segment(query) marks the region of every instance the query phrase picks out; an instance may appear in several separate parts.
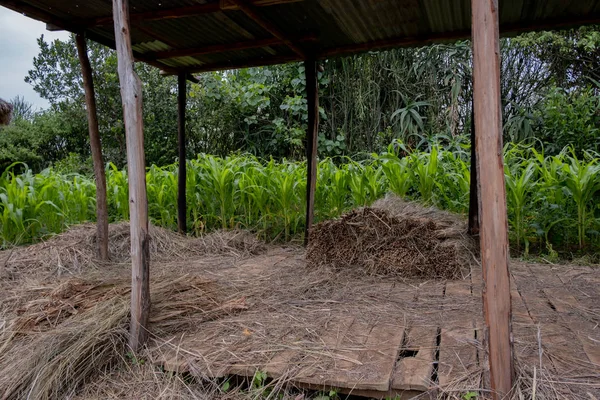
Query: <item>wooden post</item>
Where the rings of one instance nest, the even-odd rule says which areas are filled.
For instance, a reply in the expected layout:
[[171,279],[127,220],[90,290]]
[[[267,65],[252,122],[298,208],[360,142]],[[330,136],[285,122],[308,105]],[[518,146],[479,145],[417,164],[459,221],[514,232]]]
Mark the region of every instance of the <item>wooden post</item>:
[[473,235],[479,235],[479,221],[477,183],[478,182],[477,175],[477,168],[476,135],[475,130],[474,107],[474,102],[472,102],[471,125],[471,153],[470,176],[470,196],[469,205],[468,228],[468,234]]
[[508,260],[509,255],[506,195],[503,162],[502,127],[500,93],[499,27],[497,0],[471,0],[472,20],[474,109],[476,140],[479,206],[481,259],[483,272],[483,303],[489,349],[490,371],[490,381],[494,399],[501,399],[508,395],[512,388],[514,370],[511,334],[511,305]]
[[87,53],[87,45],[86,40],[83,34],[76,34],[76,44],[82,72],[85,96],[90,144],[96,183],[96,207],[97,229],[97,244],[98,254],[101,260],[108,260],[109,256],[108,241],[108,218],[106,181],[97,116],[97,111],[91,65]]
[[129,345],[133,351],[137,351],[147,338],[147,325],[150,306],[149,279],[149,252],[148,209],[146,187],[142,105],[142,91],[141,82],[134,70],[134,61],[131,44],[129,19],[128,0],[113,0],[113,10],[115,37],[118,61],[118,70],[126,133],[127,156],[129,187],[132,275],[131,302],[131,319]]
[[317,63],[315,59],[305,60],[306,93],[307,97],[308,113],[307,144],[307,166],[306,205],[306,222],[304,244],[307,245],[309,238],[309,231],[312,226],[314,218],[314,199],[316,183],[317,163],[317,144],[319,117],[318,82],[317,77]]
[[187,230],[186,215],[186,152],[185,123],[186,101],[186,73],[182,72],[178,76],[178,146],[179,154],[178,177],[178,229],[181,234],[185,234]]

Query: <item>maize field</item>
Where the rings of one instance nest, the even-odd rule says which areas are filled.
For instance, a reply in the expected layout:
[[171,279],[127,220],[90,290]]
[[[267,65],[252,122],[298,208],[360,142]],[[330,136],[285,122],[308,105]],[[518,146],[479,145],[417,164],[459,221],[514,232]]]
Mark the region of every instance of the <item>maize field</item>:
[[[556,254],[556,250],[597,249],[600,245],[600,159],[597,154],[586,153],[578,157],[572,149],[566,148],[559,155],[547,156],[532,147],[508,144],[505,148],[505,172],[511,246],[519,252],[528,252],[531,247],[544,254]],[[243,228],[251,230],[267,240],[289,241],[299,237],[304,229],[306,186],[306,164],[301,162],[261,160],[249,155],[235,155],[224,158],[203,154],[187,162],[188,229],[191,234],[198,235],[217,229]],[[467,213],[470,181],[468,149],[453,152],[434,147],[428,152],[404,151],[401,146],[391,145],[386,153],[371,155],[362,161],[322,159],[319,163],[315,201],[315,215],[317,220],[331,219],[352,208],[366,206],[390,192],[405,198],[459,213]],[[16,165],[11,165],[0,177],[0,243],[2,247],[33,242],[62,231],[71,225],[95,220],[95,184],[92,178],[77,174],[61,174],[50,168],[36,174],[22,165],[23,173],[14,174]],[[146,174],[150,217],[152,224],[173,229],[177,229],[177,165],[173,164],[165,167],[150,166]],[[116,221],[129,219],[127,173],[109,163],[106,169],[110,219]]]

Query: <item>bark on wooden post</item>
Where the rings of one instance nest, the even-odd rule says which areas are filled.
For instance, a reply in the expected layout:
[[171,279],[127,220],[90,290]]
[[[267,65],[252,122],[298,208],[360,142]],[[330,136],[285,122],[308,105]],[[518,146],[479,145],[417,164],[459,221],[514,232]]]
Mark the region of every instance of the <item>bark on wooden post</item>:
[[474,104],[472,101],[471,126],[471,132],[470,136],[471,142],[471,152],[470,175],[470,196],[469,205],[468,228],[468,234],[473,235],[479,235],[479,227],[478,196],[477,189],[478,185],[477,168],[476,135],[475,129],[474,108]]
[[307,245],[309,238],[309,230],[311,229],[314,217],[314,197],[316,184],[317,162],[317,142],[319,118],[318,84],[317,75],[317,63],[315,59],[305,60],[306,93],[307,97],[308,113],[307,144],[307,166],[306,205],[306,222],[304,244]]
[[503,157],[500,87],[498,0],[472,0],[472,18],[474,105],[478,179],[481,259],[483,271],[483,303],[489,349],[490,371],[490,381],[494,399],[502,399],[511,391],[513,379],[513,357],[511,335],[511,305],[508,263],[508,229]]
[[91,65],[87,53],[87,45],[86,40],[83,34],[76,34],[76,42],[80,64],[81,65],[87,113],[88,127],[93,164],[96,183],[96,207],[97,229],[97,248],[99,257],[103,260],[108,260],[109,256],[108,243],[108,225],[107,194],[105,173],[98,125],[94,86],[93,82]]
[[186,146],[185,123],[186,101],[186,73],[181,72],[178,76],[178,146],[179,154],[178,177],[178,229],[181,234],[185,234],[187,229],[186,214]]
[[128,4],[128,0],[113,0],[113,9],[114,25],[118,63],[118,70],[123,108],[126,133],[127,157],[129,185],[132,271],[131,306],[131,319],[129,345],[134,352],[144,343],[147,337],[147,325],[150,306],[149,279],[149,254],[148,209],[146,188],[142,106],[142,88],[140,80],[133,68],[134,60],[131,45]]

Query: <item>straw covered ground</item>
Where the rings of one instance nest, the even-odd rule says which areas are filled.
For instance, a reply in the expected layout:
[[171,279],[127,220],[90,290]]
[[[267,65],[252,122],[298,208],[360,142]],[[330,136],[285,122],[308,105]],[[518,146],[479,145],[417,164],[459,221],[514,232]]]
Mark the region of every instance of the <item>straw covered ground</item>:
[[[217,232],[201,238],[189,238],[155,227],[151,227],[151,339],[147,347],[135,356],[126,348],[129,317],[130,267],[128,254],[129,226],[123,223],[110,226],[111,262],[99,262],[95,257],[94,225],[78,226],[45,242],[0,252],[0,399],[243,399],[267,399],[298,400],[316,398],[320,393],[295,389],[289,382],[294,378],[292,369],[276,380],[225,381],[215,369],[236,367],[238,372],[258,370],[277,352],[293,349],[307,363],[303,366],[326,375],[330,363],[349,362],[323,348],[323,337],[335,326],[341,327],[351,314],[355,322],[367,326],[392,320],[405,326],[442,326],[453,311],[476,320],[482,306],[473,295],[449,309],[444,303],[445,277],[465,277],[457,283],[471,287],[471,278],[460,262],[474,263],[474,245],[464,237],[465,223],[458,217],[391,199],[341,218],[344,235],[337,237],[343,249],[351,249],[349,235],[356,235],[353,243],[375,251],[375,241],[358,228],[366,226],[386,248],[386,257],[404,257],[405,265],[388,258],[386,263],[372,255],[327,262],[306,262],[304,248],[260,243],[250,232]],[[514,399],[565,399],[556,383],[564,379],[551,369],[537,369],[534,377],[528,365],[520,370]],[[457,400],[482,387],[486,371],[478,360],[442,390],[432,381],[433,396]],[[598,387],[577,381],[574,398],[599,399]],[[433,267],[434,258],[421,259],[424,248],[435,254],[441,248],[451,255],[436,255],[438,263],[455,264],[444,271]],[[171,373],[162,362],[176,353],[186,373]],[[536,337],[522,338],[518,345],[533,349],[542,348]],[[321,243],[320,247],[327,257],[342,257]],[[392,245],[391,231],[403,238]],[[550,357],[553,349],[544,348],[545,356]],[[482,351],[481,343],[474,343],[478,351]],[[597,370],[588,374],[600,377]]]

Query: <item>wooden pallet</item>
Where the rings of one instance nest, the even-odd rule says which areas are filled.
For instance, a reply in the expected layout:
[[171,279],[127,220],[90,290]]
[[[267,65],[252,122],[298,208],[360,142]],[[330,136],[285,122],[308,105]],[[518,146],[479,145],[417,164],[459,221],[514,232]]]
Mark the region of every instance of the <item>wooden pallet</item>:
[[[481,309],[482,282],[479,268],[474,268],[470,280],[442,282],[409,283],[382,281],[376,286],[362,287],[359,279],[354,290],[369,290],[380,295],[377,300],[390,310],[386,318],[372,318],[365,310],[348,303],[342,304],[323,302],[323,312],[328,313],[327,324],[303,327],[302,331],[290,331],[273,343],[268,350],[254,348],[251,340],[244,339],[245,332],[228,332],[219,337],[219,330],[200,330],[196,333],[169,339],[169,344],[162,347],[159,362],[165,369],[180,372],[186,371],[202,377],[216,378],[234,375],[251,378],[258,371],[298,387],[320,390],[335,389],[339,392],[378,398],[394,397],[409,398],[428,392],[433,394],[446,388],[468,391],[485,386],[487,381],[486,352],[482,342],[485,333]],[[585,312],[597,313],[597,308],[590,310],[589,295],[597,300],[600,289],[587,269],[572,271],[563,277],[547,266],[533,266],[517,263],[512,266],[511,291],[513,314],[514,350],[519,366],[551,365],[554,371],[573,374],[585,368],[600,371],[598,328]],[[575,284],[594,292],[580,293],[571,289]],[[275,313],[271,323],[275,326],[282,323],[281,315]],[[251,263],[245,266],[246,270],[266,271]],[[541,337],[545,351],[540,353],[536,345]],[[305,304],[298,300],[290,299],[290,304]],[[269,332],[269,326],[263,326],[263,332]],[[261,263],[273,262],[262,258]]]

